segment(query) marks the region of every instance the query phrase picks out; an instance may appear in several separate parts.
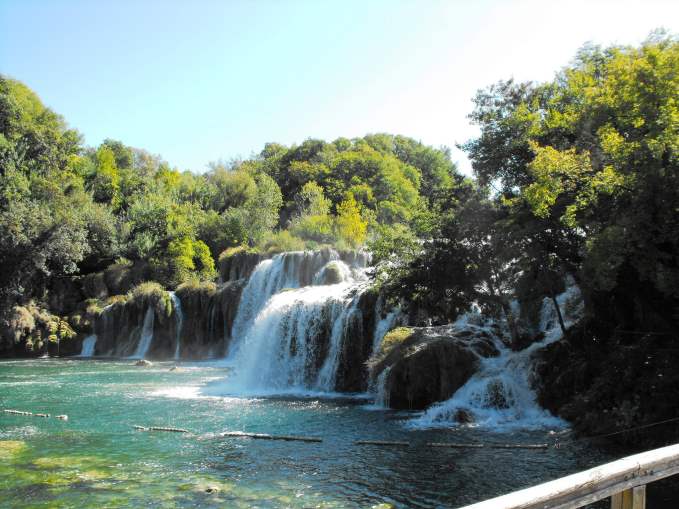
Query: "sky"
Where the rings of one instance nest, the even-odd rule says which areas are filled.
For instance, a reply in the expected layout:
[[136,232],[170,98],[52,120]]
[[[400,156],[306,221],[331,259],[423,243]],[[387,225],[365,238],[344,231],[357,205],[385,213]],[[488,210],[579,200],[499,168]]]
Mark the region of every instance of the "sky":
[[86,144],[95,146],[108,137],[159,155],[181,170],[205,171],[208,162],[250,156],[272,141],[290,145],[311,138],[332,139],[381,132],[408,135],[431,146],[449,146],[462,172],[471,171],[464,153],[453,147],[478,133],[467,119],[476,91],[502,79],[546,81],[571,60],[582,44],[640,44],[653,29],[662,27],[679,34],[679,0],[464,1],[408,0],[194,0],[190,1],[158,0],[0,0],[0,72],[26,83],[52,108],[83,134]]

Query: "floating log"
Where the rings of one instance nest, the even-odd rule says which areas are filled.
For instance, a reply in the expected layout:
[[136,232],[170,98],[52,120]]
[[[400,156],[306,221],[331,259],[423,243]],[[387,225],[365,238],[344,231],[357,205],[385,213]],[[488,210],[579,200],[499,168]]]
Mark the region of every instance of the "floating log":
[[58,415],[54,417],[60,420],[67,421],[68,419],[68,415]]
[[15,410],[9,409],[3,409],[3,412],[11,414],[28,416],[32,416],[45,418],[49,418],[51,414],[43,413],[35,413],[24,411]]
[[429,447],[455,448],[484,448],[484,444],[473,444],[451,443],[441,443],[433,442],[425,444]]
[[355,445],[367,445],[390,446],[401,446],[406,447],[410,446],[410,442],[398,441],[394,441],[372,440],[359,440],[354,442]]
[[497,449],[548,449],[550,444],[490,444],[486,447]]
[[290,441],[313,442],[322,442],[323,440],[317,437],[282,435],[274,435],[259,433],[251,433],[236,431],[226,432],[220,433],[220,436],[241,437],[256,439]]
[[426,445],[429,447],[456,448],[478,448],[501,449],[549,449],[549,444],[472,444],[450,443],[427,443]]
[[3,412],[12,414],[21,415],[31,416],[34,414],[31,412],[22,411],[9,409],[4,409]]
[[189,431],[185,429],[180,428],[166,427],[161,427],[155,426],[147,427],[136,425],[134,425],[133,428],[140,431],[159,431],[168,432],[185,433],[189,433]]

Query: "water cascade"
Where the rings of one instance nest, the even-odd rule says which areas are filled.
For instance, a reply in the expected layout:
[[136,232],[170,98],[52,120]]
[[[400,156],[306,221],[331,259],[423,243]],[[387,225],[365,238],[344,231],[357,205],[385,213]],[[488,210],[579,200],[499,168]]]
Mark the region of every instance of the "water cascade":
[[[448,400],[430,407],[419,417],[409,422],[414,428],[447,427],[463,421],[470,421],[475,425],[497,428],[558,426],[564,423],[538,405],[531,381],[534,352],[563,337],[553,303],[551,299],[545,298],[541,306],[539,329],[544,335],[543,339],[518,352],[508,349],[500,337],[494,334],[494,342],[500,356],[483,358],[479,370]],[[557,298],[567,329],[581,318],[583,309],[579,288],[571,285]],[[483,327],[490,331],[489,322],[478,313],[470,313],[462,317],[454,326],[461,327]]]
[[81,352],[78,357],[92,357],[94,354],[94,350],[96,345],[97,339],[96,335],[93,334],[88,336],[83,340]]
[[153,333],[155,313],[152,307],[148,307],[146,312],[141,333],[140,339],[135,352],[130,358],[137,359],[144,359],[152,343],[154,334]]
[[361,357],[359,368],[371,352],[372,342],[372,330],[365,336],[370,336],[370,344],[360,352],[352,351],[357,345],[348,345],[346,339],[350,336],[361,336],[363,331],[353,334],[363,327],[362,299],[367,288],[365,270],[368,256],[355,255],[343,258],[337,251],[327,249],[314,252],[296,252],[284,253],[259,263],[252,273],[243,291],[232,332],[233,341],[226,362],[235,368],[224,389],[228,392],[279,393],[338,390],[338,372],[349,363],[349,357]]
[[175,315],[176,325],[176,343],[174,356],[174,360],[180,360],[181,336],[182,328],[184,319],[181,305],[181,301],[175,292],[169,292],[169,294],[173,304],[173,310]]

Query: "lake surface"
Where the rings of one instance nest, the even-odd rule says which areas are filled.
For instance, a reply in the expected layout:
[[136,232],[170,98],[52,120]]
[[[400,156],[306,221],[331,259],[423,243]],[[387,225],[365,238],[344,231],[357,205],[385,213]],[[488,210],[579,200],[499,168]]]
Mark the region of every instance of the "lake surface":
[[[426,447],[427,442],[554,443],[548,429],[501,432],[480,428],[418,429],[408,424],[413,415],[376,409],[363,398],[299,397],[254,398],[205,396],[229,376],[229,369],[208,363],[182,364],[179,370],[169,371],[174,363],[157,363],[148,368],[136,367],[128,361],[38,359],[0,362],[0,408],[52,414],[49,419],[0,413],[0,505],[13,508],[42,507],[370,507],[382,504],[415,508],[456,507],[581,470],[612,459],[612,454],[583,441],[547,450],[446,449]],[[218,436],[224,430],[322,437],[323,443],[285,442]],[[395,440],[411,442],[411,447],[358,446],[355,440]],[[190,430],[191,434],[136,431],[133,425],[178,427]],[[61,413],[69,416],[68,422],[53,418]]]

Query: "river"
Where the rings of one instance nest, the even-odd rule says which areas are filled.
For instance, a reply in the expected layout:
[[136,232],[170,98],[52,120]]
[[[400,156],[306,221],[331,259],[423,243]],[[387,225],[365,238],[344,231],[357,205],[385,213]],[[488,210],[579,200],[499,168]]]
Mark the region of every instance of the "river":
[[[132,361],[39,359],[0,362],[0,408],[52,414],[50,418],[0,413],[0,506],[9,507],[372,507],[381,504],[417,508],[456,507],[590,467],[613,458],[613,454],[583,441],[545,450],[447,449],[427,447],[426,442],[489,443],[555,443],[550,429],[496,431],[486,428],[455,427],[447,429],[429,429],[411,425],[415,415],[376,408],[368,399],[357,396],[258,397],[210,396],[212,386],[230,375],[229,369],[216,363],[185,363],[172,372],[173,362],[161,362],[147,368],[132,366]],[[224,430],[321,437],[322,443],[284,442],[219,436]],[[133,425],[178,427],[190,430],[190,434],[136,431]],[[355,440],[386,440],[410,442],[410,447],[355,445]],[[65,421],[54,418],[61,413],[70,417]],[[571,440],[566,432],[561,441]]]

